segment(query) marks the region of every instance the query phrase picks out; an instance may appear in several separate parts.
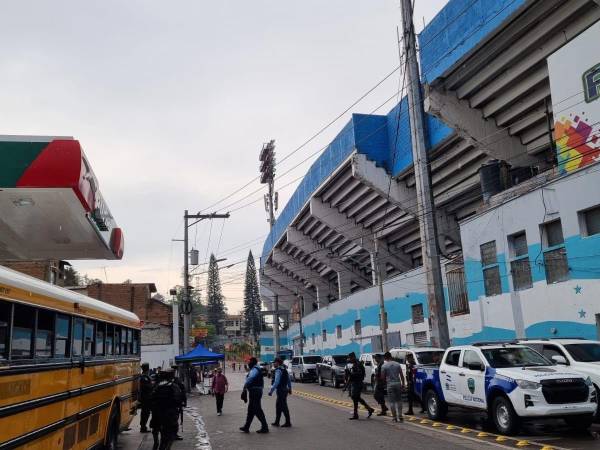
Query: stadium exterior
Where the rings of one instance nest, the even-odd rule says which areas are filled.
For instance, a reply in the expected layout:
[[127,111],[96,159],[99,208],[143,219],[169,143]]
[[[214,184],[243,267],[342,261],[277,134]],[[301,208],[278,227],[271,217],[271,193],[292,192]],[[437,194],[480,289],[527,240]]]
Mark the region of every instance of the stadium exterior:
[[[438,227],[438,248],[442,259],[447,313],[452,344],[520,337],[578,336],[600,338],[600,91],[600,2],[589,0],[451,0],[419,35],[421,76],[426,108],[426,133]],[[261,293],[265,307],[271,311],[277,294],[281,309],[289,310],[294,321],[284,334],[283,343],[298,352],[334,353],[375,351],[381,348],[377,286],[373,286],[372,256],[377,242],[379,262],[385,264],[384,293],[390,346],[429,342],[426,278],[422,266],[407,100],[403,99],[386,115],[355,114],[309,170],[283,210],[264,244],[261,260]],[[272,357],[272,336],[262,335],[263,359]]]

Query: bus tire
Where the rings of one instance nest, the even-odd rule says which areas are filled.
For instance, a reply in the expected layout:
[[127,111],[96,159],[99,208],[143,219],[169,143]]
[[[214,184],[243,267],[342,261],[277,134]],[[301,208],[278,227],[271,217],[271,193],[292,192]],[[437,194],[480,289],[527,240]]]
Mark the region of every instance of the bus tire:
[[520,421],[509,399],[503,395],[498,395],[493,401],[491,411],[492,420],[497,430],[502,434],[509,435],[513,435],[518,432],[520,425]]
[[447,408],[447,404],[442,400],[434,389],[428,389],[425,395],[425,406],[428,416],[432,420],[438,420],[443,419],[446,415],[448,410]]
[[115,403],[110,413],[108,422],[106,435],[104,449],[107,450],[117,450],[118,446],[118,440],[120,429],[119,411],[119,407],[118,403]]

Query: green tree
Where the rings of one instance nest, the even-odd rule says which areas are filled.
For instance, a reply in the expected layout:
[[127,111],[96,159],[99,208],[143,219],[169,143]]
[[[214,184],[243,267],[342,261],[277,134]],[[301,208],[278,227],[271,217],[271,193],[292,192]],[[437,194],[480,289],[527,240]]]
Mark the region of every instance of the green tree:
[[251,250],[248,255],[244,291],[244,307],[243,311],[244,321],[244,332],[254,337],[255,343],[258,339],[261,327],[261,316],[260,318],[261,304],[260,295],[254,258]]
[[70,265],[66,265],[64,269],[64,286],[77,286],[81,285],[82,281],[82,277],[80,275],[77,270]]
[[223,327],[226,314],[226,309],[224,301],[224,296],[222,295],[218,264],[214,255],[211,254],[209,262],[207,288],[207,304],[206,311],[208,323],[214,325],[217,334],[223,334]]

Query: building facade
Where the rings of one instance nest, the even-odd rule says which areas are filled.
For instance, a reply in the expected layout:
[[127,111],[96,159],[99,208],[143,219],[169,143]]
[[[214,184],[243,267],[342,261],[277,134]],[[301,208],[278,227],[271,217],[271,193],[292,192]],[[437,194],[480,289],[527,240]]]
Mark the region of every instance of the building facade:
[[[600,41],[600,5],[593,1],[476,1],[466,7],[464,0],[451,0],[419,35],[421,76],[425,101],[426,140],[437,223],[437,245],[442,263],[446,313],[452,344],[529,337],[577,336],[600,339],[600,306],[597,295],[600,284],[600,197],[598,171],[600,167],[600,56],[595,43]],[[423,268],[407,99],[403,99],[387,115],[355,114],[313,165],[282,211],[264,244],[261,259],[261,293],[266,309],[272,310],[276,296],[281,309],[299,312],[301,319],[288,328],[284,341],[297,352],[336,353],[377,351],[382,348],[375,269],[381,267],[390,346],[422,344],[431,342],[426,275]],[[261,344],[268,350],[273,338],[261,334]]]

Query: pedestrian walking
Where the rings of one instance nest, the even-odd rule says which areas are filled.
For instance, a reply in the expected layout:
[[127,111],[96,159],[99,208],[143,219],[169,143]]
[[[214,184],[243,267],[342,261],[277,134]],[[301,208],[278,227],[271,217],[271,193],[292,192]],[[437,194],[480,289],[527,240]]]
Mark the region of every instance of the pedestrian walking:
[[365,369],[363,363],[357,360],[355,352],[350,352],[348,359],[349,361],[346,367],[345,385],[345,389],[349,389],[350,395],[353,402],[353,415],[350,420],[359,420],[358,411],[359,402],[367,409],[368,413],[367,419],[371,417],[374,411],[374,409],[369,406],[361,396],[363,386],[363,382],[365,374]]
[[406,380],[407,390],[408,406],[407,415],[414,415],[413,408],[413,403],[417,401],[414,390],[415,374],[416,363],[414,357],[412,353],[408,353],[406,357]]
[[151,412],[151,397],[153,389],[153,381],[150,375],[149,363],[144,363],[141,365],[142,373],[139,380],[139,386],[138,401],[141,409],[140,422],[140,433],[148,433],[147,423]]
[[281,416],[283,414],[286,422],[280,426],[283,427],[291,427],[291,424],[289,410],[287,403],[287,396],[292,393],[291,381],[287,370],[283,364],[283,360],[279,357],[275,359],[273,364],[275,369],[272,385],[268,395],[272,396],[273,392],[276,392],[276,414],[275,421],[271,424],[279,428]]
[[190,367],[190,378],[191,388],[194,389],[198,383],[198,373],[195,367]]
[[386,352],[384,355],[384,363],[381,370],[382,374],[386,378],[388,398],[394,422],[403,422],[402,409],[402,392],[405,385],[405,379],[403,374],[401,365],[397,362],[393,360],[390,352]]
[[[178,415],[180,419],[181,423],[183,423],[183,408],[187,406],[187,390],[182,380],[179,376],[179,366],[172,366],[173,374],[174,374],[173,378],[173,382],[179,389],[181,394],[179,398],[180,400],[180,404],[178,410]],[[183,437],[176,433],[175,434],[174,440],[183,440]]]
[[218,368],[216,374],[213,378],[211,388],[212,392],[216,399],[217,416],[222,416],[222,410],[224,399],[225,394],[228,390],[228,380],[222,372],[222,368]]
[[179,409],[182,401],[182,393],[180,389],[174,381],[174,372],[171,370],[165,370],[158,373],[158,383],[153,390],[151,397],[151,407],[152,417],[150,423],[152,430],[154,441],[153,450],[168,450],[177,434],[178,428]]
[[385,402],[386,390],[386,382],[385,377],[382,376],[381,369],[384,363],[383,355],[377,353],[374,357],[376,364],[374,375],[375,384],[374,389],[374,398],[376,402],[380,405],[381,411],[376,415],[381,416],[386,416],[388,409]]
[[262,372],[255,357],[251,357],[248,363],[250,369],[249,371],[242,392],[242,398],[244,401],[248,401],[248,406],[246,422],[244,426],[240,427],[240,430],[245,433],[249,433],[250,426],[255,416],[257,417],[261,424],[261,429],[257,430],[257,433],[268,433],[269,431],[267,422],[261,405],[261,401],[264,385],[264,381]]

